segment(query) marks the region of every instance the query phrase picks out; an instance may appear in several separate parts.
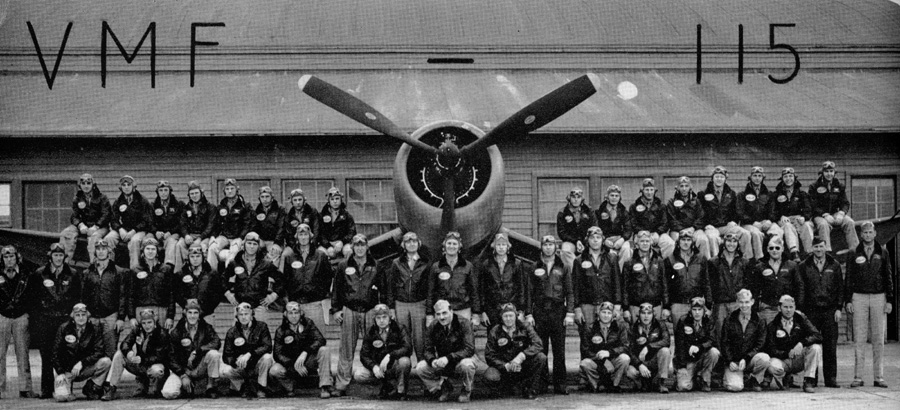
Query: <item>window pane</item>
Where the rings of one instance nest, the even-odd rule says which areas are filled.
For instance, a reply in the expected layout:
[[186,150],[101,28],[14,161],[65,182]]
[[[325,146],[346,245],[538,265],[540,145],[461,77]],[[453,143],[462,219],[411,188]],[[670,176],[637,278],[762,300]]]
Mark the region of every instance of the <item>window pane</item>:
[[894,195],[895,191],[894,185],[895,181],[890,177],[859,177],[851,179],[851,189],[848,193],[851,203],[851,214],[855,220],[860,220],[878,218],[892,216],[896,208]]
[[398,227],[396,209],[393,196],[393,182],[389,179],[361,179],[359,180],[347,180],[347,202],[348,210],[354,218],[357,226],[357,231],[366,235],[371,238]]
[[548,234],[557,235],[556,226],[556,218],[558,213],[566,203],[566,197],[573,188],[577,187],[583,189],[585,199],[590,197],[588,178],[540,178],[538,181],[538,231],[535,236],[540,236]]
[[10,184],[6,183],[2,183],[0,186],[0,226],[7,227],[11,225],[11,207],[10,188]]
[[303,190],[307,202],[312,207],[318,211],[322,209],[326,203],[326,195],[329,189],[334,186],[334,180],[330,179],[297,179],[293,180],[282,180],[282,190],[284,198],[283,206],[289,211],[291,205],[289,196],[291,191],[298,188]]
[[[245,180],[237,179],[238,190],[238,194],[242,196],[247,203],[254,207],[259,203],[258,198],[259,187],[270,185],[270,180]],[[224,185],[225,179],[217,180],[216,201],[213,205],[217,205],[224,197]]]
[[29,182],[23,184],[24,194],[26,200],[24,204],[24,228],[34,230],[49,232],[58,232],[68,226],[71,213],[71,201],[74,195],[76,187],[69,182]]

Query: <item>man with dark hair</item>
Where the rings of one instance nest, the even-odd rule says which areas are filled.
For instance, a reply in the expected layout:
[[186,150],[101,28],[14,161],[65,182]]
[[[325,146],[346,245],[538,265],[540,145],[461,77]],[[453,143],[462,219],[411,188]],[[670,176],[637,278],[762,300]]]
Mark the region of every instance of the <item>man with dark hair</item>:
[[295,380],[307,376],[313,371],[317,372],[319,380],[320,398],[325,399],[331,397],[332,381],[330,349],[326,347],[326,340],[314,322],[306,316],[298,302],[292,301],[287,304],[281,326],[276,329],[273,355],[274,363],[269,371],[269,375],[279,381],[289,396],[296,396]]
[[94,182],[92,175],[86,173],[79,176],[78,187],[72,205],[72,214],[70,218],[71,225],[62,231],[60,235],[60,242],[66,253],[69,263],[74,263],[74,256],[76,245],[76,240],[79,235],[87,236],[87,250],[90,258],[93,262],[94,249],[96,242],[104,238],[109,232],[109,225],[112,213],[109,199],[102,193]]
[[199,390],[205,381],[205,397],[216,399],[218,395],[215,388],[220,376],[221,355],[219,351],[221,341],[212,324],[200,320],[202,313],[201,304],[194,299],[189,299],[184,308],[184,313],[170,334],[171,348],[170,361],[168,366],[172,374],[176,376],[174,383],[166,382],[161,392],[163,397],[167,399],[174,399],[180,397],[196,397],[204,391]]
[[826,252],[826,244],[822,238],[816,238],[813,242],[812,254],[801,263],[798,269],[797,292],[797,305],[807,316],[823,336],[823,374],[826,387],[839,388],[836,380],[837,372],[837,353],[838,323],[840,322],[844,296],[844,283],[842,269],[838,261]]
[[137,190],[134,178],[126,175],[119,179],[121,193],[117,199],[112,205],[112,217],[110,223],[110,231],[104,239],[114,251],[121,240],[126,242],[128,247],[130,259],[129,266],[134,266],[138,264],[141,252],[141,244],[148,231],[152,230],[151,206],[148,200]]
[[518,313],[515,305],[508,303],[501,307],[501,320],[488,332],[484,355],[489,367],[485,374],[485,380],[490,383],[498,384],[509,389],[515,384],[522,384],[522,396],[527,399],[533,399],[540,385],[542,372],[546,367],[547,357],[542,351],[540,339],[534,329],[517,319]]
[[438,300],[433,307],[436,318],[428,327],[426,331],[425,352],[423,360],[419,362],[416,368],[417,375],[421,378],[428,395],[437,396],[440,402],[446,402],[453,391],[453,387],[448,378],[455,375],[463,378],[463,390],[458,398],[459,402],[468,403],[473,389],[476,368],[475,359],[475,346],[474,335],[470,321],[465,318],[453,313],[450,307],[450,303],[445,300]]
[[53,370],[56,370],[55,387],[52,392],[54,398],[59,402],[75,401],[72,383],[86,379],[82,392],[88,400],[97,400],[109,389],[109,385],[105,383],[111,364],[110,358],[105,356],[102,331],[98,325],[93,322],[89,321],[90,314],[85,304],[77,303],[71,309],[71,319],[59,327],[53,338],[52,358],[48,361],[42,363],[42,372],[53,376]]
[[368,329],[364,337],[360,355],[360,360],[363,367],[358,369],[355,373],[355,378],[363,384],[377,380],[381,380],[381,387],[378,398],[405,400],[407,393],[407,383],[411,367],[410,358],[412,351],[407,330],[391,318],[389,308],[384,304],[378,304],[372,309],[374,322]]

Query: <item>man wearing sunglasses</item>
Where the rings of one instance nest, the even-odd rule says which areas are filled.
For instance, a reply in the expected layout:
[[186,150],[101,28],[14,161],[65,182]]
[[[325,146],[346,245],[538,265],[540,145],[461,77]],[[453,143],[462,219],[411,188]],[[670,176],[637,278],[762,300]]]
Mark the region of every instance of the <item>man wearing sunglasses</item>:
[[796,286],[798,274],[798,266],[796,262],[783,258],[784,250],[784,242],[779,238],[772,238],[769,243],[767,249],[768,255],[759,261],[749,272],[749,277],[746,278],[751,291],[756,296],[758,314],[769,324],[777,314],[780,297],[786,294],[793,296],[797,295]]

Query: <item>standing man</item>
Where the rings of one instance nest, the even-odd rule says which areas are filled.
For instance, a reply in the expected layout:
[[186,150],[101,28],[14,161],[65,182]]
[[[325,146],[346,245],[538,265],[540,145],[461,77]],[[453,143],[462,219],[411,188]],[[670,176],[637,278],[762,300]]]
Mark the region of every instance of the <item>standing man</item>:
[[744,390],[744,374],[749,374],[747,388],[753,391],[758,392],[762,390],[761,383],[770,364],[770,356],[763,351],[766,339],[766,324],[752,308],[754,304],[751,292],[746,289],[741,289],[736,296],[739,306],[738,310],[731,313],[723,327],[720,345],[723,352],[723,358],[727,366],[724,376],[724,386],[726,390],[735,392]]
[[319,233],[319,238],[320,247],[330,258],[343,257],[349,257],[353,252],[350,242],[357,233],[355,222],[353,218],[346,209],[346,205],[343,195],[339,189],[332,187],[328,192],[326,196],[327,202],[324,206],[321,212],[321,223]]
[[691,300],[690,313],[679,319],[674,329],[675,333],[675,354],[674,363],[676,370],[677,391],[682,392],[694,390],[696,378],[697,385],[704,392],[710,392],[711,374],[719,359],[718,338],[715,334],[712,321],[706,314],[706,300],[702,297],[696,297]]
[[711,176],[711,180],[707,185],[706,190],[701,194],[700,202],[703,208],[705,221],[705,232],[710,244],[710,253],[713,258],[717,256],[721,237],[728,233],[736,234],[739,239],[741,251],[744,258],[751,260],[754,256],[749,232],[742,228],[738,224],[739,219],[736,211],[737,195],[726,182],[727,176],[727,170],[721,166],[716,166]]
[[809,198],[814,223],[817,231],[817,235],[825,240],[826,252],[832,252],[831,241],[831,229],[835,226],[840,227],[844,233],[848,246],[850,250],[856,249],[860,242],[856,233],[854,220],[847,214],[850,204],[846,194],[846,188],[835,176],[835,162],[825,160],[819,173],[819,177],[808,189]]
[[[526,266],[510,253],[511,249],[507,233],[497,233],[492,242],[493,256],[482,261],[480,273],[480,303],[484,310],[481,321],[489,330],[493,325],[500,324],[501,318],[501,307],[507,304],[512,304],[516,306],[526,306],[527,291]],[[524,310],[521,316],[524,320]]]
[[334,278],[334,273],[328,258],[324,251],[316,248],[312,242],[313,236],[310,226],[305,224],[300,224],[297,229],[291,252],[286,252],[284,258],[284,274],[285,284],[284,288],[288,301],[298,302],[305,317],[313,321],[318,329],[325,329],[326,324],[324,302],[328,297]]
[[710,240],[703,231],[705,216],[703,208],[697,195],[693,190],[690,179],[686,176],[681,176],[679,180],[675,194],[667,203],[666,208],[668,223],[668,232],[676,244],[681,232],[687,228],[693,228],[694,241],[697,245],[701,254],[709,261],[713,253],[710,248]]
[[808,257],[800,265],[797,285],[797,304],[822,334],[823,338],[823,372],[826,387],[839,388],[836,381],[837,371],[837,354],[838,324],[841,318],[841,311],[843,307],[844,291],[844,284],[842,270],[839,262],[826,252],[826,244],[822,238],[816,238],[813,242],[812,255]]
[[254,212],[250,230],[257,233],[260,237],[261,241],[261,247],[265,249],[266,258],[272,262],[277,267],[281,266],[281,258],[284,247],[284,241],[282,230],[284,228],[285,212],[274,198],[272,194],[272,189],[268,186],[259,187],[259,203]]
[[126,174],[120,180],[120,195],[112,206],[112,218],[110,222],[110,233],[104,238],[114,252],[120,241],[126,242],[128,246],[130,259],[129,266],[135,266],[139,263],[142,242],[148,231],[152,230],[151,206],[148,200],[137,190],[134,178]]
[[[461,235],[457,232],[448,232],[442,244],[444,256],[432,264],[429,272],[428,299],[426,307],[431,306],[431,301],[446,300],[450,303],[454,313],[472,321],[472,326],[479,326],[482,313],[477,266],[467,260],[460,255],[462,248]],[[426,324],[434,320],[434,310],[427,309]]]
[[[796,180],[794,169],[789,167],[782,170],[781,182],[777,185],[773,195],[774,199],[770,200],[770,218],[773,222],[777,222],[779,227],[783,230],[785,243],[792,259],[800,261],[801,252],[810,252],[812,248],[813,228],[810,221],[811,210],[807,193],[802,191],[802,184]],[[798,247],[802,243],[803,248]]]
[[653,178],[647,178],[643,180],[641,194],[631,206],[629,209],[629,214],[632,225],[633,231],[640,231],[645,230],[651,233],[651,240],[653,245],[658,247],[663,257],[666,258],[674,251],[675,243],[669,235],[665,235],[668,230],[668,222],[665,207],[662,202],[656,195],[656,190]]
[[617,254],[619,263],[620,271],[625,262],[631,259],[632,251],[633,248],[630,241],[633,232],[632,229],[630,215],[626,208],[621,202],[621,188],[616,185],[611,185],[607,188],[605,200],[595,212],[595,218],[597,222],[597,226],[605,233],[606,237],[604,244],[610,251]]
[[698,297],[702,297],[705,302],[711,304],[712,300],[709,276],[709,263],[693,244],[692,228],[686,228],[679,237],[679,249],[666,260],[666,271],[670,278],[668,286],[670,310],[673,317],[678,319],[688,315],[692,301]]
[[759,314],[767,323],[771,322],[778,312],[779,300],[784,295],[798,296],[798,284],[799,279],[798,264],[792,260],[783,259],[784,251],[783,242],[778,238],[773,238],[767,246],[768,256],[760,260],[755,266],[750,269],[749,277],[744,277],[753,294],[757,295],[758,304],[757,309]]
[[623,303],[627,308],[625,315],[626,319],[636,321],[639,311],[639,306],[645,303],[653,304],[654,315],[658,320],[668,321],[671,316],[668,285],[669,279],[666,268],[667,263],[660,253],[651,248],[651,234],[647,231],[642,231],[637,234],[636,238],[638,252],[636,257],[626,263],[623,272]]
[[340,262],[335,273],[331,312],[336,323],[341,324],[341,334],[339,354],[338,373],[335,384],[334,397],[346,396],[346,390],[352,380],[353,374],[352,365],[359,336],[366,332],[373,319],[372,309],[380,302],[380,287],[383,287],[383,275],[376,261],[368,251],[368,241],[365,235],[357,234],[352,239],[351,243],[353,250],[352,256]]
[[227,267],[242,248],[244,238],[250,231],[252,214],[250,206],[239,193],[238,187],[235,179],[230,178],[225,180],[223,190],[224,196],[216,210],[217,214],[214,224],[211,241],[210,241],[208,258],[212,267],[218,271],[225,271],[218,265],[223,262]]
[[412,347],[416,355],[416,360],[421,361],[424,357],[424,344],[426,321],[426,301],[428,297],[429,270],[430,262],[419,253],[421,241],[415,232],[410,231],[403,235],[401,243],[404,253],[393,260],[386,273],[385,284],[385,302],[394,312],[397,321],[401,326],[406,327],[411,337]]
[[158,242],[149,236],[143,241],[141,258],[139,264],[133,268],[134,274],[128,276],[129,280],[125,283],[128,289],[129,307],[129,312],[135,312],[131,322],[132,328],[137,328],[139,324],[138,313],[145,310],[153,310],[157,319],[165,320],[164,326],[167,331],[171,329],[174,323],[175,311],[175,300],[172,287],[174,275],[171,265],[160,263],[158,259]]
[[[53,360],[56,335],[61,326],[71,319],[72,307],[81,301],[81,275],[65,263],[66,255],[64,248],[58,243],[53,243],[48,254],[50,262],[36,271],[34,280],[40,282],[39,290],[36,296],[38,300],[38,308],[35,313],[37,332],[42,366],[41,383],[41,399],[48,399],[53,397],[54,383],[53,371],[49,365]],[[101,335],[98,329],[97,334]]]
[[319,241],[319,235],[320,217],[318,211],[311,206],[306,201],[305,195],[301,189],[293,189],[290,194],[291,208],[286,212],[283,226],[281,232],[284,250],[282,254],[284,261],[288,258],[293,251],[296,240],[297,229],[303,224],[307,225],[311,235],[310,242],[315,249]]
[[584,203],[584,197],[583,190],[579,187],[574,187],[569,193],[566,198],[567,204],[557,215],[557,230],[562,243],[561,251],[560,255],[564,263],[571,268],[576,253],[581,254],[585,247],[582,241],[586,236],[588,228],[596,225],[596,221],[593,213],[588,205]]
[[37,279],[13,245],[5,245],[0,250],[2,257],[3,269],[0,273],[0,358],[4,359],[3,364],[0,368],[0,392],[6,392],[6,354],[11,341],[14,347],[18,369],[19,396],[23,398],[33,398],[31,371],[29,355],[29,314],[35,306],[35,297],[39,294]]
[[110,388],[103,393],[102,401],[115,400],[116,389],[124,370],[127,370],[135,376],[139,385],[132,398],[156,397],[160,391],[167,374],[167,367],[170,363],[171,346],[168,333],[158,325],[156,313],[153,309],[146,309],[138,312],[139,326],[129,333],[112,359],[112,367],[107,378]]
[[412,351],[407,330],[391,318],[389,308],[384,304],[378,304],[373,309],[374,322],[368,329],[364,337],[360,355],[360,360],[363,367],[357,370],[355,374],[356,379],[363,383],[380,380],[381,384],[379,399],[406,400],[408,379],[411,367],[410,358]]
[[101,193],[90,174],[85,173],[80,176],[78,183],[79,188],[75,195],[72,205],[73,212],[70,218],[71,225],[62,231],[60,235],[60,243],[65,250],[69,263],[74,263],[75,241],[79,235],[84,235],[88,238],[87,249],[89,258],[93,259],[95,243],[108,235],[111,216],[111,208],[108,198]]
[[597,314],[597,320],[591,324],[590,330],[582,334],[581,347],[581,359],[580,366],[582,377],[595,392],[601,391],[600,377],[602,373],[606,375],[605,379],[609,384],[605,385],[607,392],[616,393],[621,391],[619,384],[630,363],[630,341],[628,331],[628,325],[621,319],[613,320],[613,304],[607,301],[600,304]]
[[526,317],[526,321],[533,325],[541,340],[545,356],[552,347],[553,360],[553,371],[552,380],[555,394],[568,395],[566,385],[565,340],[566,327],[574,324],[574,316],[575,299],[571,271],[563,263],[557,252],[558,241],[551,235],[545,235],[541,241],[541,260],[536,263],[530,275],[529,293],[531,296],[532,306],[530,310],[533,314]]
[[609,301],[615,304],[615,315],[617,319],[622,313],[622,280],[616,256],[603,246],[604,238],[602,230],[595,226],[588,229],[587,235],[584,240],[588,246],[587,252],[583,252],[575,261],[572,273],[575,309],[575,321],[581,331],[589,331],[595,320],[594,314],[602,302]]
[[55,383],[57,387],[51,391],[55,399],[59,402],[74,401],[73,382],[87,379],[83,387],[82,392],[88,400],[98,400],[110,386],[105,383],[112,361],[105,355],[102,332],[99,326],[89,321],[90,315],[85,304],[79,303],[73,305],[70,315],[71,319],[59,327],[53,338],[52,356],[49,362],[42,362],[42,389],[43,387],[43,373],[49,374],[52,378],[54,369],[56,372]]
[[211,316],[221,301],[224,290],[220,277],[211,267],[205,259],[201,243],[197,241],[191,245],[188,254],[188,261],[183,267],[173,283],[173,297],[180,306],[185,309],[192,302],[198,304],[200,308],[200,317],[211,323],[212,319],[204,319]]
[[642,303],[639,308],[639,316],[631,328],[630,339],[631,353],[630,365],[626,373],[627,377],[643,385],[645,390],[650,391],[653,387],[654,378],[659,392],[664,394],[669,392],[668,388],[665,383],[669,376],[671,359],[670,338],[667,326],[662,325],[655,317],[653,303]]
[[101,240],[96,244],[94,260],[82,276],[82,287],[81,294],[89,312],[94,312],[93,324],[103,331],[104,346],[106,350],[106,357],[113,357],[119,345],[120,338],[125,330],[125,321],[129,316],[129,298],[126,283],[131,272],[117,266],[110,260],[111,248],[105,240]]
[[817,376],[818,364],[821,358],[822,348],[822,336],[805,315],[795,310],[796,306],[794,298],[789,295],[783,295],[780,301],[780,312],[768,326],[766,340],[766,353],[770,355],[770,361],[768,373],[772,375],[778,388],[782,390],[792,385],[792,374],[800,372],[804,374],[803,388],[804,392],[813,393]]
[[710,288],[714,303],[713,308],[713,317],[715,321],[715,328],[716,334],[721,334],[721,330],[727,318],[735,311],[739,310],[740,303],[737,299],[738,292],[742,289],[750,287],[745,280],[745,275],[750,277],[751,262],[743,258],[740,252],[738,238],[733,234],[726,234],[722,248],[717,256],[709,265]]
[[172,193],[172,188],[168,181],[162,180],[157,183],[156,192],[157,196],[152,205],[153,213],[153,229],[156,240],[163,244],[164,254],[164,263],[169,264],[173,267],[180,267],[183,263],[183,261],[180,249],[177,245],[180,239],[180,234],[183,229],[181,226],[181,220],[184,209],[184,204],[180,201],[176,199]]
[[[188,259],[189,248],[194,242],[198,243],[202,250],[204,255],[208,255],[210,242],[216,219],[216,210],[208,201],[203,192],[202,188],[197,181],[192,181],[188,183],[188,202],[184,205],[180,220],[181,234],[181,239],[177,242],[182,253],[182,260]],[[210,267],[217,266],[217,259],[211,260],[207,259]]]
[[528,326],[517,319],[518,313],[515,305],[508,303],[501,307],[501,320],[488,332],[485,350],[485,358],[489,367],[484,375],[487,382],[510,388],[515,384],[522,384],[522,396],[526,399],[533,399],[539,388],[542,373],[546,367],[547,358],[543,352],[540,339],[532,326]]
[[247,303],[254,311],[255,321],[259,321],[265,324],[275,320],[277,312],[270,310],[270,306],[284,293],[281,275],[272,263],[259,255],[260,240],[256,233],[249,232],[242,241],[242,249],[236,256],[232,263],[227,266],[222,279],[225,284],[225,297],[232,305],[236,306],[241,303]]
[[863,241],[848,258],[844,297],[847,312],[853,315],[853,330],[855,358],[854,381],[850,387],[863,386],[862,373],[864,366],[864,354],[863,349],[870,330],[873,349],[873,362],[874,386],[883,388],[887,387],[883,377],[883,367],[882,358],[883,354],[887,315],[892,312],[893,288],[893,272],[890,262],[890,256],[886,248],[875,240],[876,232],[873,222],[867,221],[862,224],[861,234]]
[[249,303],[243,302],[235,307],[236,323],[227,332],[222,356],[221,375],[231,380],[233,386],[239,384],[242,397],[249,399],[255,397],[265,399],[269,372],[274,362],[272,353],[272,341],[271,334],[266,323],[255,320],[255,310]]
[[273,355],[274,363],[269,371],[269,375],[281,382],[283,388],[287,390],[289,396],[296,396],[295,380],[309,375],[313,371],[317,372],[319,380],[320,398],[325,399],[331,397],[332,378],[330,349],[326,347],[326,340],[314,322],[306,316],[298,302],[291,301],[287,304],[281,326],[276,330]]
[[201,305],[195,300],[189,300],[185,306],[184,314],[170,334],[171,346],[169,369],[177,378],[178,383],[166,383],[163,388],[162,395],[166,399],[198,397],[202,391],[198,389],[205,386],[205,396],[214,399],[218,397],[216,389],[220,375],[221,355],[219,351],[221,341],[212,325],[200,319],[202,314]]
[[770,219],[769,204],[773,196],[764,182],[765,178],[764,168],[755,165],[751,170],[745,190],[737,195],[737,201],[736,210],[740,225],[750,233],[755,259],[762,259],[766,254],[762,247],[765,243],[764,234],[773,237],[783,238],[784,232],[779,226]]
[[454,375],[463,379],[463,390],[457,400],[462,403],[468,403],[473,389],[476,367],[474,360],[475,354],[474,334],[471,323],[465,318],[453,313],[450,307],[450,303],[445,300],[438,300],[433,307],[436,320],[429,324],[426,333],[424,359],[417,364],[416,373],[421,378],[428,395],[437,396],[440,402],[447,402],[454,389],[448,378]]

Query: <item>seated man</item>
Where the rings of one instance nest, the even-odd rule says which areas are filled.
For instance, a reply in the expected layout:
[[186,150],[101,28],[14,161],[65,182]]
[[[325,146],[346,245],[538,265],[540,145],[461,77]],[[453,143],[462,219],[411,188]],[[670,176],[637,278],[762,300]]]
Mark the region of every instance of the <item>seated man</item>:
[[626,375],[637,383],[643,386],[645,390],[650,391],[654,384],[650,382],[655,378],[659,393],[668,393],[669,391],[665,383],[669,376],[671,356],[669,347],[670,338],[667,326],[662,325],[654,316],[654,307],[652,303],[641,303],[638,318],[632,326],[630,335],[631,347],[631,360]]
[[134,266],[138,264],[141,251],[141,244],[148,230],[152,229],[151,206],[148,200],[137,190],[134,178],[126,175],[119,179],[121,193],[117,199],[112,205],[112,213],[110,221],[110,232],[103,238],[114,251],[120,242],[127,243],[130,260],[128,266]]
[[[388,306],[384,304],[378,304],[373,309],[374,323],[365,334],[360,354],[360,360],[363,367],[357,370],[354,377],[362,383],[369,382],[377,379],[381,380],[381,389],[378,398],[406,400],[407,382],[411,366],[410,359],[412,349],[408,331],[391,318]],[[396,380],[396,389],[392,384]]]
[[847,197],[845,185],[841,183],[839,179],[835,178],[835,163],[831,161],[824,161],[818,179],[808,188],[808,196],[812,212],[813,221],[819,238],[824,238],[827,252],[832,252],[831,241],[831,233],[832,227],[840,227],[844,234],[848,247],[852,252],[859,245],[860,241],[856,232],[854,220],[848,214],[850,203]]
[[87,236],[87,250],[91,262],[93,262],[95,244],[108,234],[110,221],[112,212],[109,200],[105,194],[101,193],[98,187],[94,182],[92,175],[85,173],[79,177],[78,185],[79,189],[76,193],[72,205],[72,214],[70,218],[71,224],[60,233],[60,243],[64,248],[69,263],[74,264],[76,240],[79,235]]
[[266,324],[255,320],[255,312],[249,303],[243,302],[236,306],[235,310],[236,324],[227,331],[221,368],[221,375],[231,380],[233,386],[239,384],[241,396],[248,399],[254,397],[265,398],[268,375],[269,371],[273,364],[271,335]]
[[748,390],[761,391],[761,384],[766,370],[769,366],[770,357],[762,351],[766,338],[766,322],[752,309],[754,302],[751,291],[742,289],[736,293],[739,309],[731,314],[723,325],[720,345],[723,352],[723,358],[727,366],[724,376],[723,384],[726,390],[734,392],[743,391],[745,374],[750,373],[747,386]]
[[517,383],[522,384],[522,396],[527,399],[534,399],[535,392],[539,390],[541,379],[541,373],[546,366],[547,358],[542,351],[541,341],[533,327],[526,325],[517,319],[517,312],[515,304],[507,303],[501,307],[501,323],[496,324],[488,333],[485,349],[485,358],[489,367],[485,375],[486,381],[510,388]]
[[275,362],[269,371],[269,375],[278,380],[289,396],[296,395],[294,381],[299,378],[308,376],[312,370],[316,370],[319,378],[320,398],[325,399],[331,397],[332,380],[330,351],[326,346],[326,340],[311,318],[307,318],[298,302],[292,301],[287,304],[281,326],[276,330],[273,357]]
[[597,313],[597,319],[592,325],[589,331],[583,332],[581,343],[581,358],[580,367],[582,376],[594,391],[601,391],[600,379],[602,370],[607,382],[606,389],[611,392],[620,392],[620,381],[630,363],[628,327],[624,320],[613,320],[614,305],[608,301],[601,304]]
[[476,365],[473,359],[475,355],[475,348],[474,335],[471,323],[466,319],[452,312],[448,301],[442,299],[435,302],[434,309],[436,320],[429,325],[426,331],[424,359],[417,364],[416,371],[423,383],[429,395],[436,395],[440,391],[439,402],[446,402],[453,390],[452,383],[448,380],[448,376],[457,375],[462,377],[464,390],[460,395],[458,400],[464,403],[469,402],[471,393],[474,387],[474,380]]
[[[85,304],[79,303],[72,308],[71,319],[58,328],[55,339],[52,366],[56,372],[54,398],[59,402],[73,401],[76,396],[72,393],[74,382],[87,379],[82,390],[87,399],[92,400],[99,399],[108,386],[104,383],[111,365],[111,361],[105,354],[102,329],[97,325],[89,321],[90,315]],[[48,365],[42,371],[51,371]]]
[[[770,356],[770,362],[767,371],[774,378],[777,388],[782,389],[791,386],[792,374],[801,372],[804,374],[803,391],[809,393],[814,393],[818,368],[818,364],[822,354],[822,336],[803,313],[797,312],[794,298],[789,295],[783,295],[780,300],[780,312],[767,326],[765,350]],[[786,385],[782,380],[787,380]]]
[[114,400],[117,386],[125,369],[134,374],[138,383],[138,388],[132,397],[152,397],[158,394],[167,373],[166,367],[170,362],[170,340],[167,332],[158,325],[156,313],[152,308],[140,311],[138,316],[140,327],[132,330],[121,344],[112,361],[112,367],[107,378],[110,387],[104,390],[103,401]]
[[205,397],[217,398],[216,388],[220,375],[221,355],[219,351],[221,341],[212,325],[200,319],[202,314],[201,305],[194,299],[189,299],[185,305],[184,314],[170,334],[171,346],[170,364],[169,368],[176,377],[170,377],[164,385],[162,392],[163,397],[167,399],[174,399],[180,396],[189,398],[199,395],[195,394],[202,382],[206,381]]
[[706,301],[704,297],[694,297],[691,301],[690,313],[679,319],[674,329],[675,333],[675,354],[674,363],[676,370],[677,390],[681,392],[694,390],[694,379],[699,376],[698,384],[700,389],[705,392],[710,392],[711,373],[719,359],[720,353],[717,347],[717,339],[714,334],[714,327],[713,320],[706,313]]

